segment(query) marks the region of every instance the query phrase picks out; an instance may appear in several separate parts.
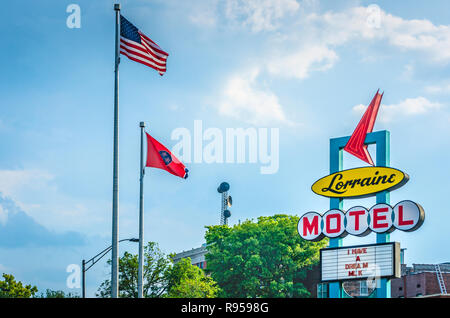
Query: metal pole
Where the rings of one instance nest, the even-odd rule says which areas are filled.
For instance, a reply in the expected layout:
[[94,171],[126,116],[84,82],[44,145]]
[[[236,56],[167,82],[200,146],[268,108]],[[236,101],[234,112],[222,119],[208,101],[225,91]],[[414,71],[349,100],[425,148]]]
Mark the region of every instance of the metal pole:
[[[376,143],[376,162],[377,166],[389,167],[390,163],[390,131],[382,131],[378,132],[380,136]],[[385,278],[376,278],[380,280],[376,290],[376,298],[391,298],[391,281]],[[384,191],[376,194],[376,203],[383,203],[390,204],[390,191]],[[376,233],[376,243],[383,243],[390,242],[390,233]]]
[[220,225],[226,225],[226,219],[224,215],[224,212],[226,208],[226,205],[227,191],[226,191],[222,193],[221,204],[221,210],[220,221]]
[[[85,276],[86,278],[86,272],[100,260],[112,250],[112,246],[109,246],[109,247],[103,250],[87,261],[83,259],[82,262],[82,298],[85,298],[86,290],[86,281]],[[135,238],[130,238],[132,239],[123,239],[117,242],[119,243],[125,241],[138,242],[139,240]],[[86,267],[86,266],[87,264],[90,264]]]
[[144,166],[144,133],[145,123],[140,121],[141,134],[140,165],[140,192],[139,215],[139,258],[138,281],[138,298],[143,298],[143,262],[144,248],[143,244],[144,240],[144,229],[143,231],[144,223],[144,199],[143,192]]
[[85,261],[83,258],[82,263],[82,298],[86,298],[85,276]]
[[120,4],[114,4],[114,9],[116,14],[115,21],[116,22],[115,29],[115,72],[114,95],[114,135],[113,158],[113,190],[112,213],[112,252],[111,275],[111,298],[117,298],[119,290],[118,281],[118,276],[119,272],[118,265],[118,217],[119,213],[118,206],[119,182],[118,178],[119,162],[119,153],[118,155],[119,147],[119,100],[118,90],[119,82],[119,67],[120,59],[119,55],[120,25]]
[[[330,139],[330,174],[343,170],[343,151],[341,146],[342,138],[338,138],[334,139]],[[342,298],[343,295],[342,284],[341,282],[334,282],[329,284],[329,298]],[[330,198],[330,209],[343,209],[343,199],[339,198]],[[341,247],[343,244],[343,238],[331,238],[329,241],[329,247]]]
[[227,201],[228,197],[228,193],[227,191],[223,193],[223,207],[222,211],[223,225],[227,225],[228,223],[228,218],[225,217],[224,213],[227,208]]

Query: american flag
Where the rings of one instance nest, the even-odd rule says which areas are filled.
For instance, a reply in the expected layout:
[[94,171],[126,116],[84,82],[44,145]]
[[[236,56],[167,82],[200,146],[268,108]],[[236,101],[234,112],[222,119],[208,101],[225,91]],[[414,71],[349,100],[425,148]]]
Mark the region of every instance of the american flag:
[[124,17],[121,14],[120,19],[120,53],[126,56],[130,59],[148,66],[156,70],[162,76],[166,71],[166,65],[168,54],[164,51],[154,42],[140,31]]

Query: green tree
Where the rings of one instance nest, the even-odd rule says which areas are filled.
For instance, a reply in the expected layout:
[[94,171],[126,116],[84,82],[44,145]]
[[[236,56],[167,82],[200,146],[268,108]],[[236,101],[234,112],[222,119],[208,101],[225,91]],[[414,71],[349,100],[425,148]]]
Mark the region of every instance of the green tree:
[[22,282],[16,281],[13,275],[3,273],[3,281],[0,281],[0,298],[29,298],[35,295],[38,290],[36,286],[27,285],[23,286]]
[[180,259],[180,261],[172,266],[168,274],[168,292],[166,297],[175,298],[212,298],[216,297],[219,291],[218,287],[211,277],[205,275],[205,273],[199,268],[191,264],[190,258]]
[[220,296],[225,297],[309,297],[310,294],[301,281],[305,279],[308,269],[319,262],[319,250],[326,245],[327,241],[313,242],[303,240],[297,232],[298,216],[275,215],[270,217],[259,217],[256,223],[248,220],[231,228],[225,225],[221,226],[208,226],[206,236],[209,252],[206,256],[208,266],[207,271],[218,284],[222,291]]
[[[144,248],[144,264],[143,271],[144,282],[143,291],[144,297],[159,297],[167,291],[168,280],[167,282],[168,270],[170,269],[171,259],[163,253],[155,242],[149,242]],[[119,258],[119,296],[129,298],[137,298],[138,294],[138,255],[134,255],[125,251],[123,256]],[[110,280],[105,280],[100,286],[96,295],[103,298],[109,298],[111,295],[111,284]],[[111,260],[108,260],[108,264],[111,265]]]

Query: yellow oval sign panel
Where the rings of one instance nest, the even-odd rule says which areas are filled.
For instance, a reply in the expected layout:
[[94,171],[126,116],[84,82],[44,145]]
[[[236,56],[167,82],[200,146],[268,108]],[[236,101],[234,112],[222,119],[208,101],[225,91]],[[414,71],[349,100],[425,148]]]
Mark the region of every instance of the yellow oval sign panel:
[[319,195],[328,197],[345,198],[366,197],[385,190],[393,190],[402,186],[409,180],[409,176],[405,173],[397,169],[385,167],[363,167],[340,171],[322,178],[315,182],[311,187],[312,191]]

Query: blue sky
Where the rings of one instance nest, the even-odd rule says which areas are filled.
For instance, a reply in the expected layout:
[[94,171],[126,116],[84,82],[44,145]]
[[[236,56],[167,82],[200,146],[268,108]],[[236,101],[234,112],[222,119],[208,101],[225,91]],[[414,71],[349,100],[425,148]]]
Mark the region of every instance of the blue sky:
[[[450,4],[446,1],[317,1],[313,0],[251,1],[238,0],[186,1],[130,1],[122,1],[122,14],[169,53],[167,73],[162,77],[151,69],[122,57],[120,71],[120,238],[136,237],[138,228],[139,168],[139,121],[146,121],[148,132],[171,149],[177,142],[170,137],[175,128],[186,128],[193,134],[194,120],[202,120],[204,129],[217,128],[225,134],[226,128],[279,128],[279,168],[276,174],[260,174],[260,163],[229,164],[187,163],[191,173],[186,181],[162,171],[148,168],[145,179],[145,239],[158,242],[166,254],[189,249],[203,244],[204,226],[219,223],[220,197],[216,190],[220,182],[229,181],[234,202],[230,223],[277,213],[301,215],[309,211],[326,212],[329,202],[309,191],[312,183],[327,174],[329,138],[350,135],[378,88],[385,92],[375,129],[391,131],[391,165],[408,173],[411,179],[404,187],[391,193],[391,204],[407,199],[420,203],[425,208],[426,218],[423,227],[412,233],[393,232],[390,237],[406,248],[406,263],[434,263],[450,261],[450,251],[441,248],[449,244],[447,203],[449,172],[450,94]],[[81,292],[66,287],[66,266],[91,257],[110,244],[111,223],[114,41],[114,1],[19,1],[4,3],[0,16],[2,47],[0,54],[1,77],[0,150],[0,270],[39,287]],[[110,276],[104,259],[88,272],[88,295],[93,296],[100,282]],[[81,28],[68,29],[66,8],[73,2],[81,8]],[[351,245],[376,241],[372,234],[363,239],[345,238],[344,243]],[[375,199],[345,201],[345,209],[361,203],[370,208]],[[344,154],[345,168],[360,166],[364,163]],[[138,252],[136,244],[123,242],[120,251]]]

